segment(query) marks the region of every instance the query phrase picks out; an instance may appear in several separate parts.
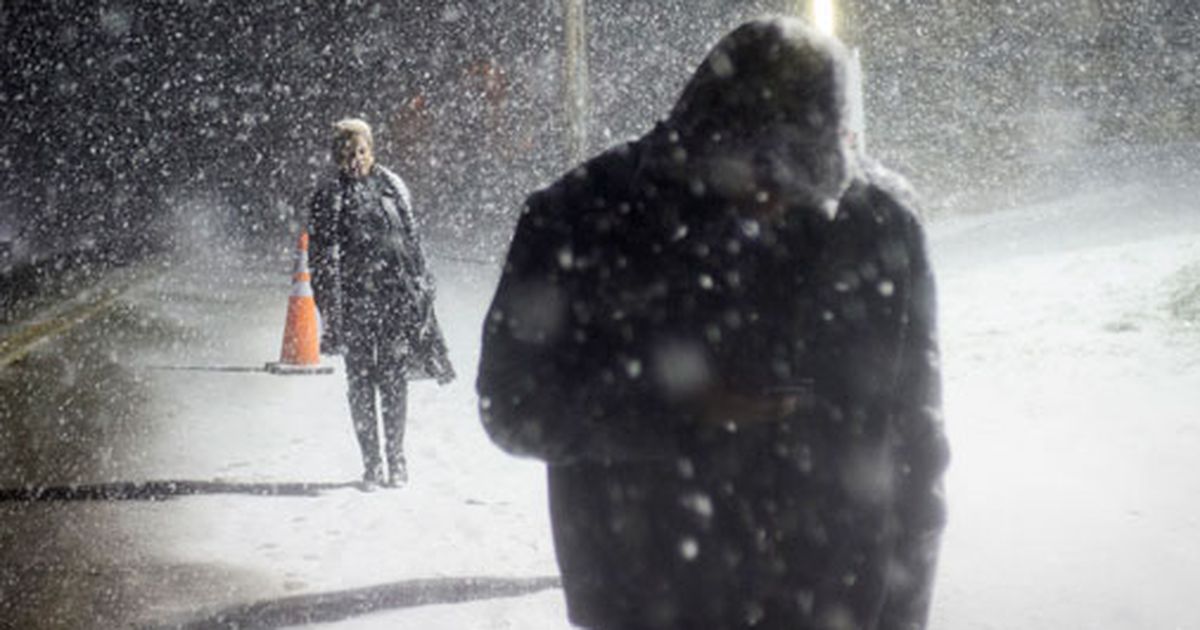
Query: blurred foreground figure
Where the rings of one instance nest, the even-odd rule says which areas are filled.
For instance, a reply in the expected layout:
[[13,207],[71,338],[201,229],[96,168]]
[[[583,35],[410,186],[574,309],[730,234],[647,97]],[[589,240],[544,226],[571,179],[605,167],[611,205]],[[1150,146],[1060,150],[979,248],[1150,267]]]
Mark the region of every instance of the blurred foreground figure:
[[[415,226],[409,190],[396,174],[374,163],[371,129],[364,121],[349,118],[335,124],[333,156],[338,168],[337,177],[321,185],[312,199],[309,224],[315,300],[324,319],[323,353],[345,353],[349,403],[365,466],[364,483],[367,490],[378,484],[401,486],[408,480],[403,448],[408,380],[434,378],[444,384],[455,377],[434,312],[434,281],[427,268]],[[380,400],[386,471],[380,455],[379,421],[376,411],[376,393]]]
[[546,460],[555,540],[571,622],[595,629],[696,629],[759,628],[916,629],[925,627],[944,512],[940,481],[948,456],[941,421],[933,278],[918,217],[900,192],[901,181],[855,156],[845,132],[844,49],[791,18],[750,22],[725,37],[705,59],[667,120],[642,139],[599,156],[527,200],[485,328],[478,384],[482,419],[493,440],[507,451]]

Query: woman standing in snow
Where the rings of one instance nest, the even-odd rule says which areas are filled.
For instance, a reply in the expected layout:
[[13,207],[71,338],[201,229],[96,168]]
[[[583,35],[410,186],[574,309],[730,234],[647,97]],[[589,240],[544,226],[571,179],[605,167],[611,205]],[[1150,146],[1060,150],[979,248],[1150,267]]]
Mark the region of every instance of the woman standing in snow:
[[[372,132],[366,122],[351,118],[334,124],[333,156],[339,173],[320,187],[312,198],[309,222],[315,300],[324,318],[323,353],[345,353],[350,408],[364,463],[363,481],[367,490],[381,483],[395,488],[408,482],[404,445],[408,380],[432,378],[443,384],[455,378],[434,312],[434,282],[426,264],[416,229],[409,190],[399,176],[374,162]],[[380,398],[384,457],[380,457],[379,419],[376,412],[376,393]]]

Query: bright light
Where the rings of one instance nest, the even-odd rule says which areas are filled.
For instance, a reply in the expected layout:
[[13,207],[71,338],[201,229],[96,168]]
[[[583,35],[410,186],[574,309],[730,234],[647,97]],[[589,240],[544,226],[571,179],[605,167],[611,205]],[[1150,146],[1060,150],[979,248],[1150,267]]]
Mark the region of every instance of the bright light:
[[833,0],[813,0],[812,7],[812,11],[813,23],[820,32],[829,35],[834,35],[835,31],[835,12]]

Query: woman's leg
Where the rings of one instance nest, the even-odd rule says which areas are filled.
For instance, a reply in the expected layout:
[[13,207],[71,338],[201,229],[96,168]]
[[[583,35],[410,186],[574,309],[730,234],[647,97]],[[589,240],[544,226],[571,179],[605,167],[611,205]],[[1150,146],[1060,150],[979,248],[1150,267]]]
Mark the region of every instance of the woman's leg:
[[384,450],[389,470],[388,485],[399,486],[407,482],[407,467],[403,448],[407,415],[407,383],[401,370],[397,367],[386,370],[380,384],[381,412],[385,442]]
[[375,350],[372,344],[350,344],[345,359],[348,384],[348,397],[352,419],[361,451],[364,468],[363,482],[379,484],[384,482],[384,471],[381,459],[375,398],[376,380]]

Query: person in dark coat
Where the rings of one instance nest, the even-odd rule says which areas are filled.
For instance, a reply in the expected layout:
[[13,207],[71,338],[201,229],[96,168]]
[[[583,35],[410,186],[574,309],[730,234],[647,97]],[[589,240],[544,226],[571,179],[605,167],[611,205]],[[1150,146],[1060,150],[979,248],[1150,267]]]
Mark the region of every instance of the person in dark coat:
[[599,630],[768,628],[920,629],[926,624],[944,515],[941,478],[949,457],[941,422],[934,282],[921,225],[901,181],[856,153],[846,129],[845,49],[792,18],[748,22],[725,37],[705,58],[668,118],[643,138],[600,155],[529,198],[515,232],[498,289],[486,317],[477,385],[483,424],[494,442],[511,453],[546,461],[554,539],[571,622]]
[[[433,378],[444,385],[455,377],[434,311],[434,281],[426,265],[416,228],[409,191],[399,176],[374,162],[371,129],[363,120],[349,119],[336,123],[333,156],[338,166],[338,175],[320,186],[312,198],[309,225],[315,299],[323,319],[322,352],[345,354],[350,408],[364,463],[364,483],[368,489],[380,484],[396,487],[407,482],[407,468],[403,448],[408,380]],[[380,456],[379,419],[382,423],[384,458]],[[382,407],[377,415],[376,394]]]

